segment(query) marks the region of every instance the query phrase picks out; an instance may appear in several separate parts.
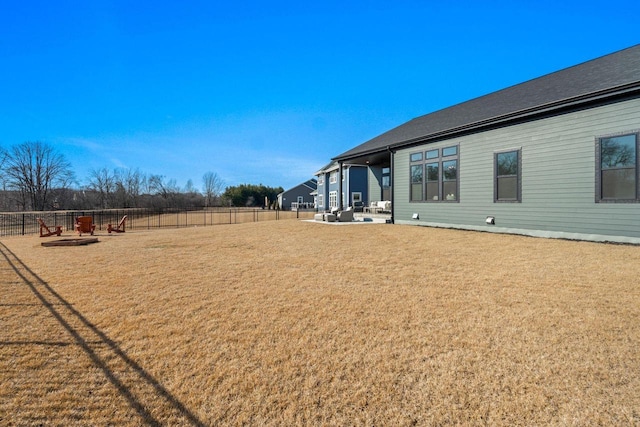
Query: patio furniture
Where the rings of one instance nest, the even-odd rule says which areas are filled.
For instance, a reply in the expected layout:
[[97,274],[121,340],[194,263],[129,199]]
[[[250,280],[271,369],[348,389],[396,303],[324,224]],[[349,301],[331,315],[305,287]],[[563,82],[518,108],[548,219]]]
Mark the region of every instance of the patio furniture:
[[346,210],[338,212],[337,217],[338,222],[352,222],[354,218],[354,213],[351,207],[350,207],[346,209]]
[[107,226],[107,230],[109,234],[112,232],[124,233],[125,231],[125,224],[127,219],[127,215],[124,215],[116,227],[113,227],[111,223],[110,222]]
[[378,202],[378,207],[380,212],[391,212],[391,201],[382,201]]
[[94,224],[91,216],[82,216],[76,218],[75,227],[76,232],[81,236],[84,233],[89,233],[93,236],[95,229],[96,225]]
[[363,212],[366,213],[370,213],[375,214],[380,212],[381,210],[382,209],[378,206],[379,202],[375,201],[372,201],[369,206],[365,206],[363,209]]
[[37,218],[38,221],[40,225],[40,237],[46,237],[54,235],[59,236],[61,235],[62,231],[62,226],[58,225],[56,225],[54,231],[51,231],[51,230],[46,224],[43,219],[39,218]]

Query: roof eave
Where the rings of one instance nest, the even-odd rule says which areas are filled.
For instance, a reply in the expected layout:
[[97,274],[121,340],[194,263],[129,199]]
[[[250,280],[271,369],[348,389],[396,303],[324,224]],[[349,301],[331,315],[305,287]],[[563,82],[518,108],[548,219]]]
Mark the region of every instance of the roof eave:
[[450,138],[460,134],[464,134],[478,131],[488,127],[506,124],[510,122],[523,120],[535,116],[547,114],[564,109],[574,108],[587,104],[596,102],[603,102],[610,99],[632,94],[640,91],[640,81],[601,91],[566,99],[495,117],[434,133],[408,140],[391,143],[387,146],[355,153],[348,156],[339,156],[332,158],[333,161],[342,162],[368,155],[379,153],[386,151],[392,151],[403,147],[445,138]]

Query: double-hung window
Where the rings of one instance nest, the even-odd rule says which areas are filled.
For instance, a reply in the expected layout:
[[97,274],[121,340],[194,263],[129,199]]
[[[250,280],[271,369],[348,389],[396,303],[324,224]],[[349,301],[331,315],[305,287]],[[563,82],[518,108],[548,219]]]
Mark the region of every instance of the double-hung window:
[[494,202],[521,202],[521,149],[494,153],[494,169],[495,173],[494,186]]
[[630,133],[598,138],[596,144],[596,202],[636,202],[640,201],[638,181],[638,156],[639,132]]
[[459,186],[458,175],[458,145],[439,149],[434,149],[423,152],[412,153],[410,156],[410,201],[414,202],[423,201],[429,202],[448,201],[458,201]]

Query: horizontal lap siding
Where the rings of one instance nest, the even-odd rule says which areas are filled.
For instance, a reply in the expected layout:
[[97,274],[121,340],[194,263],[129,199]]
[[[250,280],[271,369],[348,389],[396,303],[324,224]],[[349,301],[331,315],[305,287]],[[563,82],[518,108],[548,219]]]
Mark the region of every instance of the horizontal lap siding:
[[382,185],[381,181],[382,169],[378,167],[369,167],[368,170],[368,193],[369,197],[366,201],[368,205],[372,202],[381,200],[382,190],[381,185]]
[[[486,216],[496,216],[496,227],[544,231],[640,237],[640,203],[595,203],[595,137],[640,129],[640,99],[620,103],[529,122],[465,137],[399,151],[395,156],[394,185],[395,219],[399,221],[427,222],[477,227],[484,227]],[[409,154],[416,151],[459,144],[460,203],[409,203]],[[522,203],[494,203],[494,153],[510,149],[522,149]],[[411,220],[413,213],[419,213],[420,221]]]

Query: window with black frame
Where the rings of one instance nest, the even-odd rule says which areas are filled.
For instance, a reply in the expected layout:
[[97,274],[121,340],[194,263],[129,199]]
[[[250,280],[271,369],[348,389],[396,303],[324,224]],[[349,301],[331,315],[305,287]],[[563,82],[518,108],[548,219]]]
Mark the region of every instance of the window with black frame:
[[639,201],[638,188],[638,132],[599,138],[597,142],[596,156],[597,160],[597,192],[596,197],[597,201],[628,202],[635,202]]
[[494,201],[499,202],[521,202],[521,165],[521,149],[516,150],[495,153],[495,174]]
[[411,165],[411,174],[410,201],[423,201],[423,167],[422,163],[417,165]]
[[458,201],[458,192],[459,188],[458,175],[458,145],[437,149],[432,149],[425,152],[410,153],[410,202],[417,202],[424,201],[428,202],[453,201]]

